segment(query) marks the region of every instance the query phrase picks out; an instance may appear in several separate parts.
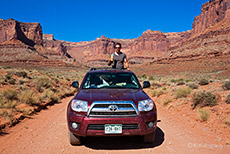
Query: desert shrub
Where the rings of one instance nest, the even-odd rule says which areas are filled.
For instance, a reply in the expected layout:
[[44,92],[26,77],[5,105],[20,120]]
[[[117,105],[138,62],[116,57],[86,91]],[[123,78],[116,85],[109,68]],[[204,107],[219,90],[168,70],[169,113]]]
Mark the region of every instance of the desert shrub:
[[24,83],[28,83],[30,82],[26,79],[20,80],[22,79],[18,80],[18,84],[21,85],[23,85]]
[[230,94],[228,94],[228,96],[226,98],[225,102],[228,104],[230,104]]
[[54,94],[51,98],[51,101],[56,102],[60,102],[61,99],[60,98],[58,95]]
[[28,75],[25,71],[19,71],[21,72],[16,72],[14,73],[16,76],[25,78],[29,76]]
[[175,79],[171,79],[171,82],[174,83],[177,81]]
[[199,85],[208,85],[209,83],[209,81],[208,80],[203,78],[203,80],[202,78],[199,82]]
[[201,120],[203,121],[207,121],[209,117],[210,113],[210,112],[204,109],[199,109],[199,112],[198,110]]
[[168,89],[165,87],[163,87],[162,90],[166,91]]
[[164,94],[164,92],[160,90],[152,90],[151,93],[152,97],[158,97],[163,94]]
[[12,115],[12,111],[8,112],[7,110],[3,110],[0,114],[0,116],[4,117],[4,118],[10,122],[10,125],[14,124],[13,123]]
[[60,94],[62,98],[74,95],[74,93],[78,91],[78,89],[77,88],[69,87],[71,88],[66,88],[62,90],[60,90],[61,92],[61,94]]
[[155,77],[151,76],[150,75],[149,80],[154,80],[154,78]]
[[13,85],[15,84],[16,80],[13,78],[12,78],[8,80],[8,84],[9,83]]
[[192,89],[198,89],[199,86],[197,84],[193,83],[188,83],[187,86]]
[[192,105],[193,109],[197,106],[203,107],[206,106],[213,106],[217,105],[217,99],[216,95],[212,94],[211,92],[207,92],[203,91],[204,92],[198,92],[193,94],[192,100],[193,104]]
[[2,91],[2,96],[8,100],[17,100],[18,96],[18,92],[16,90],[9,88],[5,89]]
[[37,94],[32,90],[25,90],[27,91],[23,91],[20,95],[19,98],[20,102],[30,105],[36,105],[40,103],[40,100]]
[[176,99],[184,97],[188,97],[186,96],[188,95],[191,93],[191,89],[186,87],[187,88],[184,87],[182,88],[177,89],[175,93],[175,97]]
[[6,69],[11,69],[11,67],[9,66],[4,66],[1,68]]
[[12,78],[12,74],[8,72],[5,76],[6,81],[7,80],[10,80]]
[[223,89],[226,90],[230,90],[230,81],[225,81],[222,86]]
[[43,99],[45,99],[49,102],[51,102],[55,103],[60,101],[60,97],[56,94],[50,89],[46,89],[43,93]]
[[156,88],[160,88],[162,86],[158,83],[154,83],[156,82],[152,83],[151,82],[151,87]]
[[37,79],[36,78],[35,82],[37,85],[36,84],[36,89],[40,92],[44,91],[43,90],[42,88],[45,88],[46,89],[51,87],[51,82],[49,78],[45,77],[41,77]]
[[185,80],[181,78],[176,81],[178,82],[183,82]]
[[185,82],[187,83],[193,81],[190,79],[186,79]]
[[165,106],[169,104],[169,103],[173,101],[170,99],[165,101],[163,103],[164,107]]
[[186,84],[182,81],[180,81],[176,84],[179,85],[183,85]]
[[5,98],[2,96],[0,98],[0,108],[15,108],[17,105],[18,104],[16,100],[9,100]]
[[146,74],[143,74],[141,77],[145,79],[147,78]]

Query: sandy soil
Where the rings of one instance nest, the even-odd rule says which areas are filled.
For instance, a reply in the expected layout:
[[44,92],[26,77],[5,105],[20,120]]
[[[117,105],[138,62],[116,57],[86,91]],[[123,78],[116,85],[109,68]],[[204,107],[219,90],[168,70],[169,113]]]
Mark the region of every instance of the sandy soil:
[[25,154],[36,153],[84,153],[82,154],[91,153],[171,153],[187,153],[185,154],[194,153],[219,153],[226,154],[230,152],[230,146],[224,144],[219,141],[206,136],[205,134],[202,135],[198,134],[199,130],[192,128],[185,121],[181,121],[174,115],[164,109],[161,105],[157,105],[158,109],[158,120],[159,118],[156,140],[153,144],[146,144],[142,143],[140,137],[94,137],[86,138],[82,146],[71,146],[68,141],[66,117],[66,108],[68,103],[71,98],[67,98],[60,103],[48,108],[33,116],[29,119],[26,119],[14,127],[1,134],[0,139],[0,154],[6,154],[21,153]]

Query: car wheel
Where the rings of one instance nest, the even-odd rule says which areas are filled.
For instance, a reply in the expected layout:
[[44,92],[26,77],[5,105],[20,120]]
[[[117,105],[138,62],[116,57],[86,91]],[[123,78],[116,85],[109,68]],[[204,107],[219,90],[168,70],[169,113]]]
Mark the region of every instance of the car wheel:
[[73,145],[80,145],[81,143],[80,136],[75,135],[68,130],[68,135],[70,144]]
[[156,133],[156,131],[153,132],[147,135],[143,136],[143,141],[146,143],[153,143],[155,139]]

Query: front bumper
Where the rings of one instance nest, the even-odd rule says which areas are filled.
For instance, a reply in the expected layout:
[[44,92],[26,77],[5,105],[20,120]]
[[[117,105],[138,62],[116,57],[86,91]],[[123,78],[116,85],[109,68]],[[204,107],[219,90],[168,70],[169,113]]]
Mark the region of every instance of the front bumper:
[[[131,117],[89,117],[77,114],[76,112],[68,112],[67,118],[69,131],[70,130],[73,134],[80,136],[119,136],[140,135],[146,135],[151,133],[155,131],[157,126],[157,115],[156,111],[151,111],[147,113],[142,113],[139,115]],[[89,125],[100,126],[102,126],[106,124],[121,124],[125,126],[130,125],[134,126],[132,125],[138,126],[134,128],[122,129],[122,134],[105,134],[105,130],[103,128],[98,130],[94,129],[89,129]],[[70,126],[72,122],[78,123],[79,125],[78,129],[74,129]],[[153,122],[154,126],[150,129],[147,125],[148,122]]]

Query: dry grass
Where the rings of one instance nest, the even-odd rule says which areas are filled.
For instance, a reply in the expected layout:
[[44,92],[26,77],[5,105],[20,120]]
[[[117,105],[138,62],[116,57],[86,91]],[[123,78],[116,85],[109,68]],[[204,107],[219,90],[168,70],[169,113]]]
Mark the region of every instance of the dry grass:
[[6,88],[8,89],[4,89],[1,93],[1,94],[5,99],[13,101],[11,100],[17,100],[18,98],[18,92],[15,90],[11,88]]
[[177,89],[175,93],[175,97],[176,99],[184,97],[186,97],[191,93],[191,89],[186,87],[182,87],[182,88]]
[[163,94],[165,93],[161,90],[153,89],[155,90],[151,90],[151,96],[154,97],[158,97]]
[[20,95],[19,99],[21,103],[24,103],[30,105],[38,105],[40,102],[40,100],[37,94],[32,90],[25,90],[27,91],[22,91],[22,93]]
[[203,122],[208,120],[208,119],[210,115],[210,111],[208,110],[202,109],[200,109],[198,110],[201,121],[203,121]]
[[36,111],[37,107],[35,106],[46,105],[51,105],[55,103],[60,102],[61,98],[69,96],[74,95],[77,89],[70,86],[72,82],[83,78],[84,73],[73,70],[66,71],[65,69],[58,69],[58,71],[53,69],[49,70],[45,69],[29,69],[29,70],[17,68],[12,68],[8,67],[4,69],[0,66],[0,121],[3,117],[11,122],[16,115],[21,114],[26,116],[32,114]]
[[167,99],[169,100],[163,101],[163,105],[166,106],[171,102],[173,101],[171,99]]

